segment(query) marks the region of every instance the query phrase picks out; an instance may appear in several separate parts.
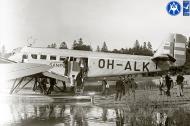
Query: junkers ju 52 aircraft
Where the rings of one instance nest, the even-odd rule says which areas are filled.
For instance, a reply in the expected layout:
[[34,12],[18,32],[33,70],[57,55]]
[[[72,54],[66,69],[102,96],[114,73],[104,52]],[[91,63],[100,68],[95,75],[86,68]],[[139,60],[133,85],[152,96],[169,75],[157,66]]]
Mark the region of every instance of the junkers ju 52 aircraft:
[[[85,78],[92,77],[99,77],[114,76],[132,74],[151,72],[161,71],[168,70],[170,66],[181,66],[185,64],[186,58],[186,44],[187,40],[186,37],[180,34],[171,34],[168,40],[162,44],[153,57],[149,56],[130,55],[126,54],[120,54],[99,52],[95,52],[83,51],[64,49],[44,48],[24,47],[21,49],[14,52],[14,55],[11,56],[7,62],[15,62],[17,63],[5,64],[1,64],[1,68],[6,69],[6,74],[1,71],[1,78],[3,74],[9,79],[15,79],[22,78],[17,84],[15,82],[10,93],[13,93],[16,88],[20,85],[25,77],[30,77],[31,79],[28,81],[32,81],[32,78],[37,78],[43,76],[63,81],[68,81],[69,77],[73,75],[77,75],[81,68],[80,68],[82,63],[82,67],[85,68]],[[68,73],[65,77],[65,66],[64,62],[66,58],[68,61]],[[30,82],[28,82],[22,86],[24,86]]]

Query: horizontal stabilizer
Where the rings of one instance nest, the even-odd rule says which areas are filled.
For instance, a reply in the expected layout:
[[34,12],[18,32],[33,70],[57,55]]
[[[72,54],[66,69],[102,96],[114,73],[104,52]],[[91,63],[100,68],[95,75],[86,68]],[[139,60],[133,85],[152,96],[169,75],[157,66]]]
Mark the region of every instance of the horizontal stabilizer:
[[177,60],[168,54],[161,54],[163,55],[156,56],[151,59],[156,62],[161,61],[168,61],[175,62]]

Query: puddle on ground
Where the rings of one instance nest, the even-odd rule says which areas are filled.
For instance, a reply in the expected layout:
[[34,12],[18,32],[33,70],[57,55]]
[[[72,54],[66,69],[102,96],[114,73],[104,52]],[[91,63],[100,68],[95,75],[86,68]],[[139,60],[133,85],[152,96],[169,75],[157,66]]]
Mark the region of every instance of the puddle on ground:
[[[170,123],[177,126],[177,123],[179,123],[182,117],[184,123],[185,121],[189,124],[190,113],[189,113],[183,109],[174,110],[174,108],[151,108],[145,107],[139,108],[132,105],[130,106],[124,106],[109,108],[105,105],[106,106],[96,106],[91,104],[79,103],[21,103],[13,103],[15,104],[7,103],[0,103],[0,125],[7,126],[103,126],[126,126],[145,125],[149,126],[149,125],[153,126],[158,124],[160,120],[166,120],[165,115],[168,115],[167,121],[170,120],[169,124]],[[163,116],[164,119],[162,119],[162,114]]]

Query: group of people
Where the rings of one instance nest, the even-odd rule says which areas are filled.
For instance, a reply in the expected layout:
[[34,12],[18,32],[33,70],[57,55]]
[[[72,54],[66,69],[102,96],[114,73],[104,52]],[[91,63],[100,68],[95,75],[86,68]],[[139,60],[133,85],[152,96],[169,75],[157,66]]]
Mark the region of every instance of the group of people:
[[120,76],[118,81],[116,81],[116,95],[115,99],[116,101],[119,100],[121,101],[121,97],[125,95],[130,95],[130,93],[132,93],[135,99],[135,91],[137,87],[137,84],[134,79],[130,74],[127,78]]
[[74,93],[79,92],[82,90],[83,86],[83,80],[84,82],[82,72],[81,70],[77,75],[75,79],[75,75],[72,75],[70,79],[70,89],[71,93],[72,93],[76,94]]
[[[44,77],[40,78],[37,78],[39,79],[35,78],[35,83],[33,89],[34,91],[38,89],[40,90],[40,92],[46,95],[51,94],[54,89],[54,87],[56,83],[56,79],[52,78],[49,78],[49,80],[50,81],[48,82],[48,78]],[[48,89],[47,85],[49,82],[49,85],[50,85]],[[38,85],[36,84],[39,83]]]
[[[116,94],[115,99],[116,101],[119,100],[121,101],[122,96],[129,95],[132,93],[135,99],[135,89],[137,88],[137,84],[132,76],[129,75],[127,78],[121,76],[120,75],[119,80],[116,81],[116,85],[115,88]],[[106,80],[106,79],[105,77],[102,81],[102,95],[103,95],[107,96],[109,92],[109,87],[110,87]]]
[[[169,73],[165,76],[161,76],[160,81],[159,87],[160,93],[160,95],[165,94],[168,96],[172,96],[171,95],[170,91],[173,86],[174,86],[174,82],[172,78],[171,77],[170,73],[168,72]],[[177,93],[177,97],[185,95],[183,94],[183,90],[184,82],[183,84],[184,78],[182,72],[180,72],[177,76],[176,81]],[[167,89],[166,91],[162,88],[164,88],[165,85]]]

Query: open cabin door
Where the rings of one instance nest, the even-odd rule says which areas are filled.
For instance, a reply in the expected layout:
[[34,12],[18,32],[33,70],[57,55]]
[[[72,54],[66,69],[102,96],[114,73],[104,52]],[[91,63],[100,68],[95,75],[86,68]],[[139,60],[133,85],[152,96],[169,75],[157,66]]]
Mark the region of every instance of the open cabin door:
[[69,61],[70,59],[70,65],[71,63],[70,68],[70,76],[75,75],[75,78],[80,71],[81,71],[85,78],[86,74],[87,76],[88,68],[88,58],[80,57],[70,57]]

